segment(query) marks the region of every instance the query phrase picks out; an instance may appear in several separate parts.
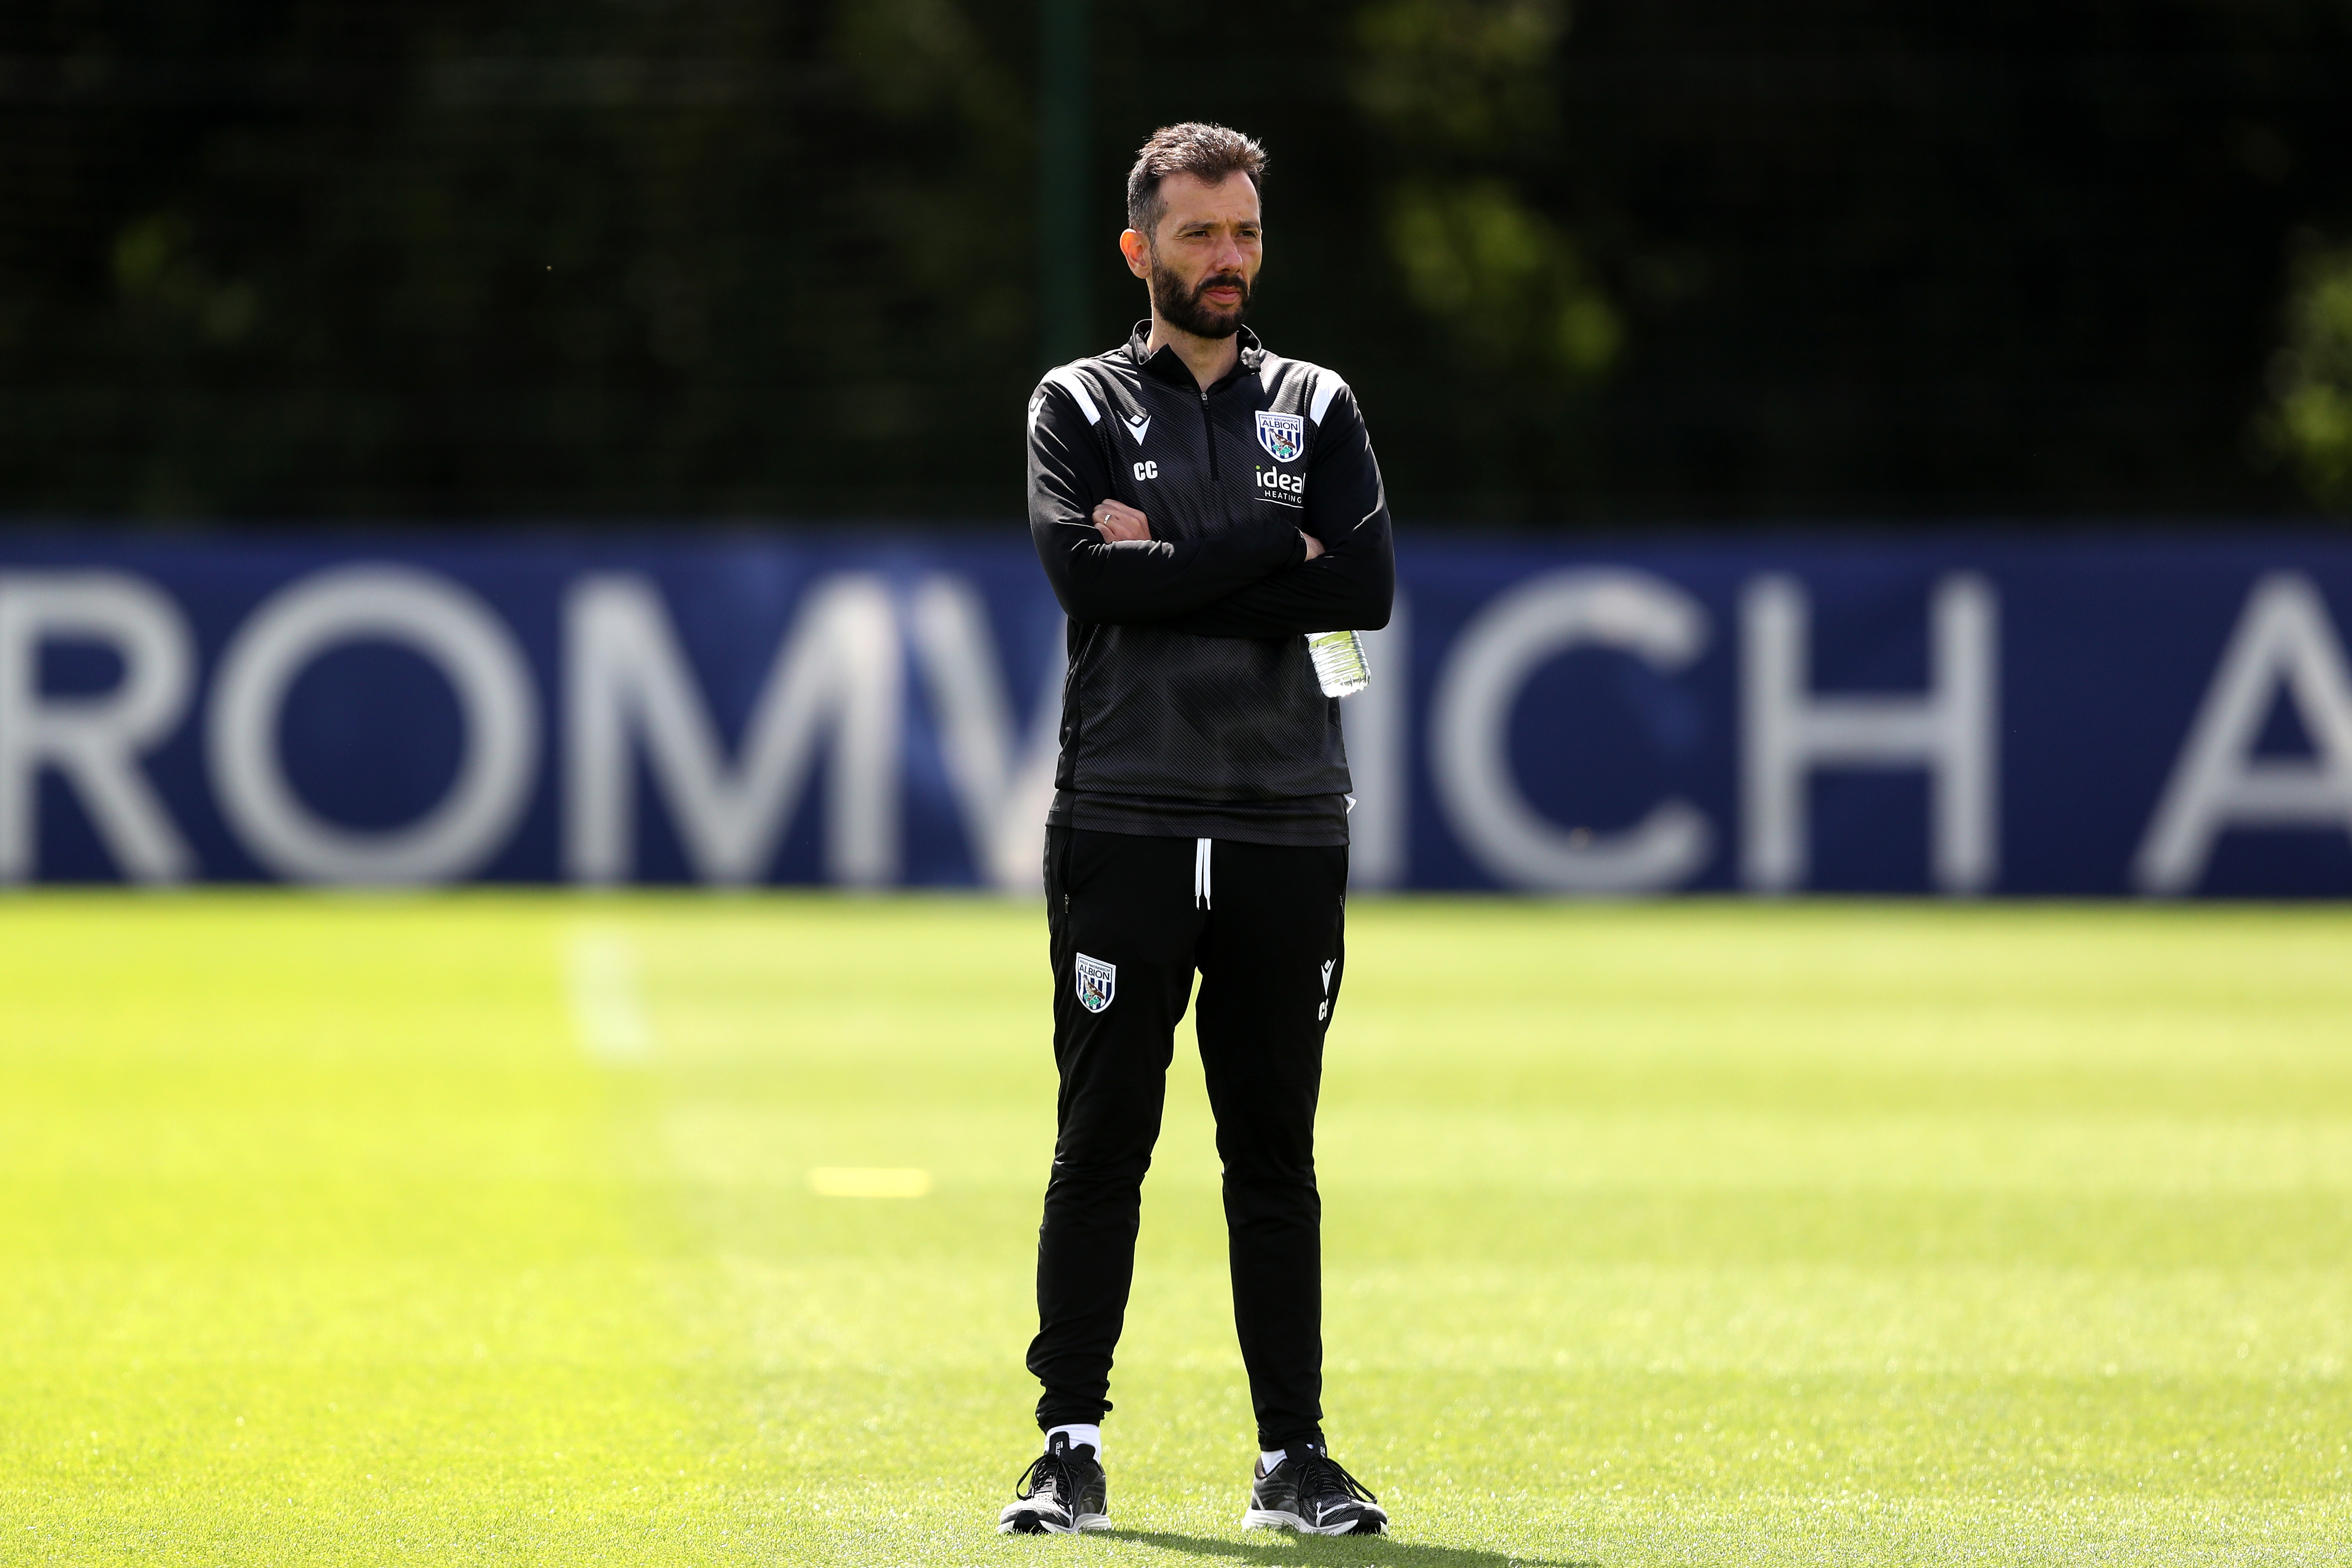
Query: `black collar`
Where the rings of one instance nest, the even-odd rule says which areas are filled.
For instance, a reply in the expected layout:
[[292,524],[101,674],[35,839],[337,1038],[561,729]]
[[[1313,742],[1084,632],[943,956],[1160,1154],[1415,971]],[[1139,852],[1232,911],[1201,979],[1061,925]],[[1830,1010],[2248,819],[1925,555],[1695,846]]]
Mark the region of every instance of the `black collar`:
[[[1164,344],[1155,353],[1146,353],[1151,323],[1149,318],[1134,323],[1127,347],[1131,361],[1144,374],[1191,392],[1198,386],[1193,374],[1170,344]],[[1204,391],[1204,395],[1219,392],[1244,374],[1255,374],[1266,352],[1255,335],[1245,324],[1237,330],[1240,350],[1234,367]]]

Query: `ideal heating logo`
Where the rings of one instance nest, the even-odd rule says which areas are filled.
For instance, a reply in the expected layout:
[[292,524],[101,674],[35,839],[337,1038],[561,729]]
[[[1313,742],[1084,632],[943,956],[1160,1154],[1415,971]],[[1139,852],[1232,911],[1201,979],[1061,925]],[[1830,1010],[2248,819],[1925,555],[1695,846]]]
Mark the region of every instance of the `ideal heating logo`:
[[1279,468],[1258,465],[1255,469],[1255,482],[1259,491],[1259,499],[1296,508],[1302,506],[1306,481],[1305,476],[1284,471]]

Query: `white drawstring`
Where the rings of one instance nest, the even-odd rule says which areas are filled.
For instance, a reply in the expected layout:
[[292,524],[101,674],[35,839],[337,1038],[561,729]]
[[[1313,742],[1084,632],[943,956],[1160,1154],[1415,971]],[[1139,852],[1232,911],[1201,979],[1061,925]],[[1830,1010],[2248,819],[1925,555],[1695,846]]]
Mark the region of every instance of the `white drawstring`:
[[1194,886],[1196,908],[1213,909],[1211,890],[1211,856],[1213,840],[1207,837],[1196,838],[1196,852],[1194,871]]

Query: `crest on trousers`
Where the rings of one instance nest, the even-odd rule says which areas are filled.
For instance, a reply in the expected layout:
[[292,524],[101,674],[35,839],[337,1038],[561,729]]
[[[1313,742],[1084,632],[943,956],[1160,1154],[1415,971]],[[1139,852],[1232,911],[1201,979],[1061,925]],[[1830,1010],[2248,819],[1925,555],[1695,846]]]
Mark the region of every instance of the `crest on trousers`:
[[1306,422],[1302,416],[1261,410],[1256,415],[1257,436],[1261,445],[1276,461],[1286,463],[1295,460],[1303,451]]
[[1099,1014],[1112,1003],[1116,987],[1116,966],[1078,952],[1076,956],[1076,994],[1079,1005],[1091,1014]]

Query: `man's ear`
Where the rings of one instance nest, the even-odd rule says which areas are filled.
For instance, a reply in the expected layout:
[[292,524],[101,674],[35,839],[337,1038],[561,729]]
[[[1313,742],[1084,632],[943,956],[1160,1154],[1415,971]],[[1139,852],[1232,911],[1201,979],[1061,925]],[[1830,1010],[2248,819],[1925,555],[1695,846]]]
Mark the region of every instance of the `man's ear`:
[[1119,242],[1122,253],[1131,272],[1139,278],[1148,278],[1150,274],[1150,242],[1144,235],[1137,230],[1130,228],[1122,232]]

